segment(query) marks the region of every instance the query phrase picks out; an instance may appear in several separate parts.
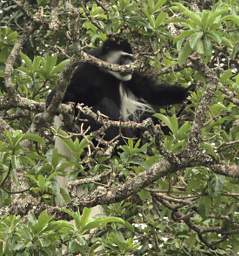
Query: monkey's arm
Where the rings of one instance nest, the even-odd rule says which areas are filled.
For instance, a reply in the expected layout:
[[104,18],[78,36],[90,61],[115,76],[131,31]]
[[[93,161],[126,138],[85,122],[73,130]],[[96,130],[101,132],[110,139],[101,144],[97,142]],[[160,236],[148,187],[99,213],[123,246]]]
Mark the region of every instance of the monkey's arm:
[[129,86],[132,91],[138,98],[142,98],[152,105],[162,106],[179,103],[185,100],[188,95],[188,89],[184,88],[180,86],[174,85],[173,86],[169,85],[161,84],[155,80],[150,78],[146,76],[143,76],[137,73],[136,72],[133,76],[131,81],[125,83],[129,83],[125,86]]

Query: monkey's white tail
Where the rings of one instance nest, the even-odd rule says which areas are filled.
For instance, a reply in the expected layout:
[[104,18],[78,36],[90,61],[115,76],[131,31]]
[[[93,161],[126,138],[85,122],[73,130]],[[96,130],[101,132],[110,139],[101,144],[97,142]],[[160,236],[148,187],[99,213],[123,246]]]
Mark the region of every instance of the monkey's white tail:
[[[72,153],[71,152],[65,145],[63,141],[59,136],[55,136],[55,147],[59,154],[65,156],[70,159],[72,157]],[[100,216],[104,216],[105,214],[103,207],[100,205],[98,205],[91,208],[90,218],[95,218]],[[57,184],[58,182],[59,187],[67,191],[67,187],[68,181],[66,176],[58,176],[56,179]],[[58,115],[54,117],[54,124],[53,124],[56,129],[58,129],[63,126],[63,117],[60,115]],[[82,190],[82,192],[83,194],[88,193],[84,190]],[[66,168],[66,172],[70,168]],[[78,193],[81,193],[80,189],[79,191],[78,189]]]

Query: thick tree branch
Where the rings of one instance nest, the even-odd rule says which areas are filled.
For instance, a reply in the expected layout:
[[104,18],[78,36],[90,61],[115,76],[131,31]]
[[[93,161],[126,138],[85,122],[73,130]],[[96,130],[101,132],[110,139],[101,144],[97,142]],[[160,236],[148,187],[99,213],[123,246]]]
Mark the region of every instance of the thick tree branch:
[[210,165],[210,167],[212,170],[214,172],[218,174],[219,174],[230,177],[239,178],[239,165],[233,164],[212,164],[214,165]]
[[[152,167],[136,176],[128,180],[124,183],[112,188],[101,188],[97,189],[88,195],[83,195],[79,196],[73,192],[72,201],[68,206],[69,208],[74,209],[79,207],[92,207],[99,204],[109,204],[121,201],[136,193],[142,189],[150,185],[157,180],[170,174],[174,173],[179,170],[189,167],[196,166],[205,166],[204,163],[185,163],[182,165],[174,165],[170,163],[166,160],[162,160],[152,166]],[[25,215],[28,211],[32,211],[38,215],[42,211],[46,209],[51,213],[58,213],[62,211],[57,207],[52,207],[48,205],[44,204],[36,204],[36,200],[27,202],[27,208],[25,205],[21,205],[17,202],[13,203],[11,207],[1,210],[0,213],[5,214],[13,213],[16,214],[21,214]],[[233,165],[229,165],[215,164],[207,167],[212,169],[216,173],[227,176],[234,177],[239,177],[239,166]],[[162,200],[166,203],[166,200],[170,201],[184,205],[191,205],[191,201],[179,199],[179,200],[173,198],[169,196],[163,196]],[[74,187],[82,183],[81,181],[75,183],[69,184],[71,188],[69,189],[74,190]],[[94,178],[89,178],[88,182],[95,182]],[[99,179],[102,177],[101,175],[96,178]],[[86,180],[86,179],[83,179],[83,184]],[[162,197],[162,194],[157,195]]]
[[12,79],[13,67],[17,58],[18,55],[24,44],[28,38],[30,34],[34,31],[35,28],[32,24],[28,26],[27,25],[23,33],[15,43],[13,48],[6,61],[5,65],[4,76],[5,82],[5,86],[8,96],[8,98],[15,98],[17,94],[16,93]]
[[77,56],[73,56],[70,60],[68,64],[67,63],[64,69],[61,73],[57,82],[56,92],[51,101],[46,111],[50,116],[54,116],[58,111],[63,98],[67,87],[72,75],[72,73],[78,62],[78,60]]
[[89,195],[84,195],[84,197],[79,197],[78,202],[75,200],[74,204],[90,207],[100,204],[106,204],[118,202],[129,197],[131,195],[139,191],[143,188],[151,184],[158,179],[177,171],[183,168],[183,166],[178,166],[170,164],[167,160],[162,160],[155,164],[149,169],[138,175],[128,180],[123,184],[111,189],[102,191],[102,189],[95,191]]
[[36,101],[25,98],[18,95],[16,95],[16,98],[12,99],[14,98],[7,99],[4,97],[0,97],[0,110],[7,110],[12,108],[16,108],[18,107],[23,109],[27,109],[34,112],[40,112],[44,111],[45,105],[45,103],[37,102]]
[[198,147],[200,143],[200,139],[201,129],[203,126],[206,119],[207,112],[208,108],[212,101],[212,99],[215,93],[215,91],[218,85],[218,79],[216,75],[210,68],[205,65],[201,65],[201,66],[200,70],[205,74],[207,79],[207,83],[208,83],[199,105],[196,111],[192,128],[188,141],[188,152],[192,152],[196,151],[193,149],[198,148]]

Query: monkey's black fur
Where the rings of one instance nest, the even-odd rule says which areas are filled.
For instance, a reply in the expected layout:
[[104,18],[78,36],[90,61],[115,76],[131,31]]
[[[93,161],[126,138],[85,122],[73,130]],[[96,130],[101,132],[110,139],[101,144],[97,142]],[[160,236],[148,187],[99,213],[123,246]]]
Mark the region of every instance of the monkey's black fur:
[[[172,86],[160,83],[154,79],[138,72],[134,72],[133,74],[112,72],[98,67],[95,65],[87,63],[80,63],[75,71],[69,84],[63,99],[63,103],[70,102],[83,103],[93,108],[94,111],[99,111],[113,120],[133,120],[142,121],[152,110],[152,106],[165,106],[182,102],[187,96],[188,92],[185,88],[178,86]],[[131,45],[126,41],[118,41],[108,40],[103,43],[103,46],[89,52],[93,56],[111,63],[123,65],[133,61]],[[111,128],[106,133],[106,139],[112,139],[118,132],[116,128]],[[88,122],[91,126],[92,130],[98,129],[100,126],[92,121]],[[56,90],[52,90],[47,99],[47,104],[49,104]],[[135,136],[133,131],[128,131],[123,135],[130,136]]]

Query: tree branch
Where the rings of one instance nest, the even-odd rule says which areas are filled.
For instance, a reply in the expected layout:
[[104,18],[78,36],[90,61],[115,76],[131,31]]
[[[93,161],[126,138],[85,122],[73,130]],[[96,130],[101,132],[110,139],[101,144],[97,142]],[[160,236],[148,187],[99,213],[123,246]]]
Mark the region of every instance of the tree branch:
[[30,26],[26,26],[26,27],[23,33],[20,37],[15,43],[13,48],[6,61],[5,66],[4,74],[5,86],[8,96],[8,98],[16,98],[17,95],[15,90],[14,85],[12,81],[13,65],[14,65],[18,55],[24,44],[28,38],[31,33],[35,30],[35,28],[32,23]]

